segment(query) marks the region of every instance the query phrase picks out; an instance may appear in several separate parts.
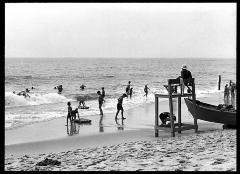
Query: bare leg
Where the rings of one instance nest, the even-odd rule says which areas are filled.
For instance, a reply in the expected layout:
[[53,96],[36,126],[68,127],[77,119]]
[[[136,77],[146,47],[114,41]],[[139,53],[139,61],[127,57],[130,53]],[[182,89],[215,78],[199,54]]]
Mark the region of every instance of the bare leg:
[[118,109],[115,117],[115,121],[117,118],[117,116],[119,112],[119,111]]
[[123,117],[123,112],[125,111],[121,110],[122,119],[125,119],[125,117]]

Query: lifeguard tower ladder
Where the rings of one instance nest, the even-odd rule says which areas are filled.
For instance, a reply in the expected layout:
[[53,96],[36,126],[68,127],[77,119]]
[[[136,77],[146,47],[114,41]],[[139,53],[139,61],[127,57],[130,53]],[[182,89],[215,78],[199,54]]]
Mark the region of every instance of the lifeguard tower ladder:
[[[185,124],[181,123],[181,98],[184,97],[192,97],[194,105],[196,102],[195,87],[194,78],[190,78],[192,79],[184,79],[181,83],[180,79],[168,79],[168,85],[164,85],[168,91],[168,94],[155,94],[155,128],[154,126],[155,132],[155,137],[158,137],[159,131],[159,130],[163,130],[171,132],[171,136],[175,138],[175,132],[181,133],[181,131],[192,129],[195,129],[195,133],[197,133],[198,127],[197,123],[197,119],[194,118],[194,124]],[[159,125],[159,109],[158,104],[159,106],[158,98],[168,98],[169,100],[170,120],[170,127],[168,127],[164,125]],[[178,123],[174,123],[173,112],[173,103],[172,98],[178,98]],[[189,83],[192,88],[191,92],[189,93],[184,93],[182,83]],[[177,88],[179,85],[181,90],[180,93],[177,93]],[[174,89],[175,87],[175,93],[174,91],[173,87]]]

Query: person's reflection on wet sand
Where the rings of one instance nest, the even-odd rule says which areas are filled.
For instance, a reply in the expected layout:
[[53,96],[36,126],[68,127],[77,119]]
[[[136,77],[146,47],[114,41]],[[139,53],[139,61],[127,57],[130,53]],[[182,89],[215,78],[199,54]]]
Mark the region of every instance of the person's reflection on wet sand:
[[71,136],[75,134],[79,134],[79,124],[76,124],[73,120],[72,123],[71,121],[69,125],[67,125],[67,133],[70,137]]
[[102,123],[103,119],[103,115],[100,116],[99,125],[99,132],[104,132],[104,128]]
[[124,130],[124,128],[123,119],[121,119],[120,123],[121,121],[121,125],[118,121],[118,119],[115,119],[115,121],[117,125],[117,129],[120,130]]

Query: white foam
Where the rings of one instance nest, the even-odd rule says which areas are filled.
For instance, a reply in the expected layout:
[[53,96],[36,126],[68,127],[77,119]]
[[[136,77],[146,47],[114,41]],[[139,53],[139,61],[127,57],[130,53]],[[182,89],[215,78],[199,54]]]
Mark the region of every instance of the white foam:
[[50,93],[46,94],[34,93],[30,93],[30,98],[25,98],[24,96],[20,96],[12,93],[13,92],[6,92],[5,95],[5,106],[19,106],[32,105],[36,105],[52,103],[65,102],[70,100],[65,97],[65,96],[57,94],[58,93]]

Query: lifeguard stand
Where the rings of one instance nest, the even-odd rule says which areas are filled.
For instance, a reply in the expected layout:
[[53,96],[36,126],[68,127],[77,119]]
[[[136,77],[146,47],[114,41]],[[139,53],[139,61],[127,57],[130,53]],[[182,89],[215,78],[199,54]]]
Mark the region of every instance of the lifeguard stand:
[[[184,97],[192,97],[194,105],[196,102],[195,87],[194,78],[190,78],[192,79],[185,79],[182,81],[179,79],[168,79],[168,85],[164,85],[168,91],[168,94],[155,94],[155,137],[158,137],[159,130],[163,130],[172,132],[171,133],[172,137],[175,137],[175,132],[181,133],[181,131],[192,129],[195,129],[195,134],[198,130],[197,119],[194,118],[194,124],[185,124],[181,123],[181,98]],[[158,98],[168,98],[169,100],[170,120],[170,127],[168,127],[164,125],[159,125],[159,117]],[[172,98],[178,98],[178,123],[174,123],[173,112],[173,103]],[[184,93],[183,87],[182,83],[188,83],[190,87],[192,85],[192,89],[190,93]],[[180,93],[177,93],[177,87],[180,86]]]

